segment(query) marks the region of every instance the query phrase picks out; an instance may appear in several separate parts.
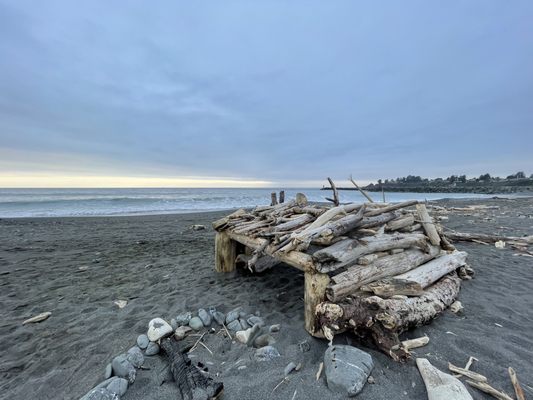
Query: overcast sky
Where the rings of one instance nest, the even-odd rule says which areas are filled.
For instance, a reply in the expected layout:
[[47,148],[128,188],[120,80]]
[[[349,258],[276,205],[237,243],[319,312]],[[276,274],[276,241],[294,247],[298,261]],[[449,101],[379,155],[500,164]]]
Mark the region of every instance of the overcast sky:
[[135,186],[136,179],[174,184],[241,185],[307,185],[322,182],[327,175],[341,180],[352,174],[361,181],[415,174],[430,177],[464,173],[475,176],[485,172],[506,175],[521,169],[533,174],[533,1],[392,1],[388,2],[322,1],[156,1],[0,1],[0,186],[82,185],[84,175],[96,186],[120,179]]

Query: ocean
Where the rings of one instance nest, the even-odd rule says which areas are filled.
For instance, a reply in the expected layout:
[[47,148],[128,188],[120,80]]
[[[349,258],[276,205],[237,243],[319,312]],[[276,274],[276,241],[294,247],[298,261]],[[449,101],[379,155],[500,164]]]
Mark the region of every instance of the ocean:
[[[222,210],[270,204],[270,192],[281,190],[272,188],[250,189],[221,188],[213,189],[158,188],[114,189],[0,189],[0,218],[21,217],[98,216],[139,215],[181,213]],[[431,200],[443,198],[482,198],[488,196],[479,194],[421,193],[386,193],[386,201],[395,202],[413,199],[422,200]],[[325,201],[325,196],[331,196],[331,192],[314,189],[303,189],[284,189],[286,200],[293,198],[298,191],[304,193],[310,201]],[[366,199],[357,191],[340,191],[341,202],[361,202]],[[369,193],[377,202],[382,199],[381,193]]]

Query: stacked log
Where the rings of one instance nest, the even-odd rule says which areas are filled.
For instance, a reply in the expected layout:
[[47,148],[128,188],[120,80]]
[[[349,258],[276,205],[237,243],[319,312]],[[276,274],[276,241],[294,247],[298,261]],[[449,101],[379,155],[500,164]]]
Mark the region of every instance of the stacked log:
[[[455,271],[460,270],[462,279],[470,279],[471,269],[466,267],[466,253],[457,251],[444,235],[443,230],[431,217],[425,205],[414,200],[395,204],[367,202],[363,203],[340,204],[334,191],[333,205],[308,204],[304,195],[298,194],[295,200],[247,210],[239,210],[213,223],[220,237],[216,242],[227,251],[224,256],[217,254],[216,270],[225,272],[234,269],[236,264],[253,272],[262,272],[282,262],[305,271],[306,328],[313,336],[331,338],[335,334],[350,330],[361,336],[371,337],[378,347],[398,361],[408,357],[408,351],[402,348],[397,336],[410,327],[429,322],[454,301],[458,294],[461,280]],[[244,245],[239,252],[236,242]],[[232,247],[227,243],[228,239],[236,244]],[[233,268],[227,267],[233,259]]]

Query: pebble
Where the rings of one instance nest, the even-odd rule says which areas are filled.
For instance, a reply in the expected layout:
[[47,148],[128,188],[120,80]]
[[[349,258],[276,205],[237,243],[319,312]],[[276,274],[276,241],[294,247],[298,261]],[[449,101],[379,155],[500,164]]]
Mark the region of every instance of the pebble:
[[324,363],[325,371],[328,387],[333,391],[338,392],[351,397],[357,395],[362,389],[366,383],[373,368],[373,364],[372,357],[367,353],[355,347],[347,345],[331,345],[326,351],[324,357]]
[[123,378],[115,377],[113,378],[112,378],[110,383],[107,385],[106,389],[113,393],[114,393],[119,396],[123,396],[126,392],[128,388],[128,381]]
[[294,362],[290,362],[285,368],[284,371],[284,375],[287,376],[294,370],[295,370],[297,366],[296,365]]
[[258,325],[261,327],[265,326],[264,320],[260,317],[256,316],[252,316],[247,319],[247,323],[251,326]]
[[247,344],[248,341],[251,333],[252,333],[252,328],[247,328],[249,329],[238,331],[236,332],[235,337],[237,340],[238,341],[243,344]]
[[241,311],[241,307],[239,307],[227,313],[226,318],[226,324],[229,324],[239,318],[239,312]]
[[113,372],[111,363],[107,364],[104,374],[104,379],[108,379],[112,376]]
[[258,348],[259,348],[272,345],[272,344],[276,343],[276,341],[271,335],[267,334],[262,334],[257,337],[254,341],[254,346]]
[[310,349],[310,344],[308,340],[301,341],[303,342],[298,343],[299,350],[302,352],[308,352]]
[[254,358],[258,361],[268,361],[280,356],[279,352],[275,347],[271,346],[266,346],[256,350],[254,354]]
[[149,326],[147,334],[148,339],[154,342],[160,339],[170,335],[173,331],[172,327],[164,320],[161,318],[154,318],[149,322]]
[[127,351],[127,359],[134,367],[139,368],[143,365],[144,361],[144,357],[139,347],[135,346],[134,346]]
[[112,368],[114,376],[122,377],[126,379],[131,383],[135,382],[136,375],[136,371],[134,367],[127,358],[127,354],[122,354],[115,357],[112,361]]
[[258,323],[251,327],[253,328],[250,328],[251,331],[250,332],[248,340],[246,343],[248,346],[252,346],[256,337],[260,334],[261,330],[261,328]]
[[201,320],[204,326],[207,327],[211,325],[212,321],[212,316],[204,309],[199,309],[198,312],[198,316]]
[[239,321],[241,325],[242,329],[244,329],[245,330],[250,328],[252,326],[247,323],[246,319],[243,318],[239,318]]
[[175,330],[179,327],[178,326],[176,319],[172,318],[174,319],[171,319],[170,323],[171,327]]
[[280,330],[280,324],[275,324],[270,326],[269,331],[271,333],[279,332]]
[[247,368],[247,366],[245,365],[241,365],[243,366],[240,366],[236,369],[240,370],[243,370]]
[[223,313],[219,311],[215,311],[215,312],[213,315],[213,317],[215,320],[219,325],[223,325],[225,321],[225,317],[224,313]]
[[104,388],[95,388],[97,389],[93,389],[81,398],[80,400],[119,400],[119,397],[114,393]]
[[150,356],[158,354],[160,350],[159,344],[152,342],[151,341],[145,351],[145,355]]
[[148,345],[150,342],[147,335],[143,334],[142,334],[137,337],[137,345],[138,345],[140,349],[146,349]]
[[177,315],[175,319],[178,327],[181,326],[188,325],[193,316],[191,312],[187,312]]
[[189,326],[193,329],[197,331],[201,330],[204,326],[203,322],[202,321],[199,317],[193,317],[189,322]]
[[183,339],[186,336],[192,331],[192,328],[188,326],[182,326],[177,328],[174,334],[175,338],[179,340]]
[[241,331],[242,329],[242,327],[240,323],[237,319],[235,319],[227,325],[227,328],[233,331]]

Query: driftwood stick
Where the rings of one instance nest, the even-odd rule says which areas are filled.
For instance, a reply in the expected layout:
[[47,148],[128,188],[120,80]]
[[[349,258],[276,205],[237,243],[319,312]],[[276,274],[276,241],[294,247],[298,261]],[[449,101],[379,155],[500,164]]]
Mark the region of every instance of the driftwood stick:
[[374,203],[374,202],[370,196],[362,189],[358,186],[356,182],[353,179],[351,174],[349,178],[351,182],[363,196],[365,196],[370,203]]
[[412,201],[408,201],[394,204],[391,205],[366,212],[365,215],[369,217],[379,215],[385,213],[391,212],[399,209],[409,207],[418,204],[418,200],[410,200]]
[[466,383],[486,393],[499,400],[513,400],[513,398],[509,396],[505,393],[501,391],[499,391],[485,382],[479,382],[470,380],[466,380]]
[[414,218],[411,214],[407,216],[398,218],[387,223],[385,227],[386,232],[387,231],[393,231],[401,229],[414,224]]
[[402,341],[401,345],[406,351],[410,351],[412,349],[422,347],[428,344],[429,342],[429,337],[427,336],[423,336],[418,338]]
[[417,358],[416,361],[417,366],[425,384],[428,395],[428,400],[472,400],[472,397],[464,385],[456,378],[437,369],[425,358]]
[[522,388],[519,383],[516,373],[512,367],[509,367],[508,370],[511,381],[514,388],[517,399],[518,400],[525,400],[525,395]]
[[416,207],[423,227],[430,240],[433,245],[440,245],[440,237],[434,224],[424,204],[417,204]]
[[333,199],[327,199],[333,202],[335,206],[339,206],[339,196],[338,191],[334,183],[330,177],[328,177],[327,180],[329,181],[331,188],[333,192]]
[[475,372],[469,370],[469,369],[458,367],[450,363],[448,363],[448,369],[453,372],[454,372],[463,376],[465,376],[477,382],[487,382],[487,378],[484,376]]
[[528,245],[533,244],[533,235],[520,237],[512,236],[490,235],[486,234],[470,233],[463,233],[452,231],[446,232],[446,235],[449,239],[456,241],[480,241],[490,243],[494,243],[499,241],[503,241],[512,244],[519,244]]

